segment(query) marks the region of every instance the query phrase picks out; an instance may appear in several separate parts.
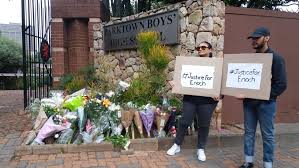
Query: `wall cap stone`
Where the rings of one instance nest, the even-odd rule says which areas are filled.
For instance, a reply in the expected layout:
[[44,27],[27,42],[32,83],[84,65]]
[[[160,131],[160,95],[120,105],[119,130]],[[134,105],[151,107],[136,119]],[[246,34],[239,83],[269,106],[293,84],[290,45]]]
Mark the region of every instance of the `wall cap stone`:
[[63,18],[52,18],[51,22],[56,22],[54,23],[58,22],[56,23],[60,22],[63,22]]

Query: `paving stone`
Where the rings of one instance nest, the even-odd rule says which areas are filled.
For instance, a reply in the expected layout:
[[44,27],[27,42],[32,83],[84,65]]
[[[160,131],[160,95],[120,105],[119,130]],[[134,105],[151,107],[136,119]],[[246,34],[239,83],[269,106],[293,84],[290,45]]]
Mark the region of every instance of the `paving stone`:
[[26,168],[28,164],[28,162],[26,161],[20,161],[17,168]]
[[28,145],[23,145],[21,146],[17,146],[15,151],[15,155],[18,156],[22,156],[32,154],[32,146]]
[[0,162],[9,162],[11,160],[12,156],[3,157],[2,158],[0,154]]
[[18,143],[18,139],[9,139],[9,141],[4,145],[7,146],[16,146]]
[[0,151],[0,156],[3,155],[13,155],[14,154],[14,150],[6,150],[8,149],[4,150],[4,149]]
[[53,166],[62,165],[64,164],[64,160],[62,159],[58,159],[54,160],[51,160],[47,162],[48,167],[49,166]]
[[21,134],[19,132],[17,133],[13,133],[6,136],[7,139],[14,139],[19,138]]
[[104,153],[102,152],[96,152],[96,159],[104,159],[105,157]]
[[129,165],[118,165],[117,168],[138,168],[141,166],[137,164],[131,164]]
[[120,152],[112,152],[111,155],[112,158],[116,158],[120,157]]
[[0,166],[1,168],[5,168],[8,167],[9,163],[9,161],[2,161],[0,158]]

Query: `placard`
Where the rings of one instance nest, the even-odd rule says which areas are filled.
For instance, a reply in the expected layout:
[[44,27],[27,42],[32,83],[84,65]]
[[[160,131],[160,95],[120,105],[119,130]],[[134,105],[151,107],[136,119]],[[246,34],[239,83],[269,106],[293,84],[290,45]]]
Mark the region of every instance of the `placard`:
[[271,53],[252,53],[248,54],[224,54],[223,71],[223,77],[221,90],[221,94],[225,95],[236,96],[243,94],[245,97],[264,100],[268,100],[270,96],[271,84],[271,75],[272,57],[273,57]]
[[222,74],[222,70],[223,58],[219,58],[197,57],[191,57],[177,56],[176,61],[174,75],[174,86],[172,89],[172,93],[201,96],[211,97],[220,95],[221,82]]

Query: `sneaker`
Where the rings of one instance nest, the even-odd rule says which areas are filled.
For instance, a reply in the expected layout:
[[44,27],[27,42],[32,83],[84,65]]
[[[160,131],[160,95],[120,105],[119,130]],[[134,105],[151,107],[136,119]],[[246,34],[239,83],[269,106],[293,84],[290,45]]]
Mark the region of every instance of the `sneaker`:
[[198,160],[202,161],[206,161],[206,156],[204,150],[205,149],[198,149],[197,152]]
[[174,156],[172,155],[176,155],[175,154],[180,152],[180,146],[176,144],[175,144],[167,151],[167,155]]
[[253,168],[254,164],[249,162],[244,162],[246,163],[242,163],[244,164],[239,167],[240,168]]

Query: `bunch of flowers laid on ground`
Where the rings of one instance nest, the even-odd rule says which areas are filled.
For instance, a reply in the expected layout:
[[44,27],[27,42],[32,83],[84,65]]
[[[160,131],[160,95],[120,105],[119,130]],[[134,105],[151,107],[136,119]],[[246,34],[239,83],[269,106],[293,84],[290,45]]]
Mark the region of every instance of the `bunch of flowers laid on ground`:
[[[137,37],[138,45],[138,49],[141,53],[148,70],[140,72],[140,76],[129,83],[121,81],[115,86],[111,87],[107,82],[101,87],[101,83],[96,83],[90,84],[91,88],[80,90],[69,95],[66,95],[61,92],[53,92],[50,98],[44,99],[31,106],[34,112],[34,118],[36,118],[35,126],[26,140],[25,144],[40,145],[46,143],[74,144],[89,143],[100,143],[103,141],[110,141],[116,146],[123,148],[127,148],[130,143],[129,138],[142,137],[160,137],[167,136],[167,133],[173,135],[176,119],[176,112],[179,111],[179,101],[172,101],[177,99],[167,97],[165,88],[166,78],[165,70],[169,62],[169,52],[167,48],[159,43],[159,34],[155,32],[141,32]],[[138,132],[137,136],[135,136],[135,132]],[[108,77],[106,81],[110,81]]]

